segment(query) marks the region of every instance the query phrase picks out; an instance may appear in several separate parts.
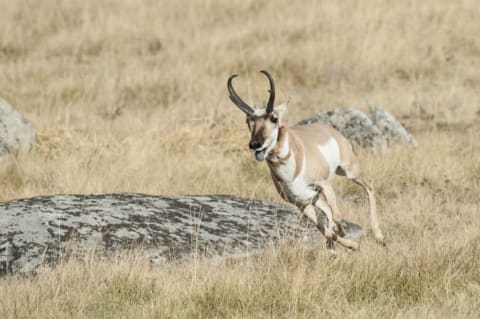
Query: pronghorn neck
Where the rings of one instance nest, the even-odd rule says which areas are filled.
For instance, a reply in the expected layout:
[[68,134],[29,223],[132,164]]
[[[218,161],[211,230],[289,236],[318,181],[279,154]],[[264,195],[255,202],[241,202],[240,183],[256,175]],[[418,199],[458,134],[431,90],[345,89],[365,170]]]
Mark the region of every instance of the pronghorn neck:
[[279,128],[277,142],[275,146],[271,152],[268,158],[267,158],[269,162],[274,162],[285,161],[290,157],[292,152],[290,148],[291,134],[287,127],[283,126]]
[[270,168],[277,177],[283,180],[291,180],[296,178],[300,174],[303,169],[304,164],[303,161],[304,157],[303,152],[303,148],[297,137],[286,127],[281,127],[279,130],[278,140],[273,150],[267,159]]

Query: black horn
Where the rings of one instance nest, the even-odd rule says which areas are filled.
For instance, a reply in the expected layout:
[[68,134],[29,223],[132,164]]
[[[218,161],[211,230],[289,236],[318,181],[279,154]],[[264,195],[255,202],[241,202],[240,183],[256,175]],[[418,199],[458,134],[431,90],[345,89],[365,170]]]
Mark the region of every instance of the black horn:
[[234,75],[230,76],[227,83],[228,93],[229,91],[229,96],[232,102],[244,112],[249,115],[252,115],[254,112],[254,110],[239,97],[235,91],[232,85],[232,79],[238,76],[237,74]]
[[267,105],[266,111],[267,113],[268,114],[272,112],[273,112],[274,107],[275,95],[275,91],[274,82],[271,76],[267,71],[263,70],[260,71],[260,72],[266,75],[269,81],[270,85],[270,90],[269,88],[270,96]]

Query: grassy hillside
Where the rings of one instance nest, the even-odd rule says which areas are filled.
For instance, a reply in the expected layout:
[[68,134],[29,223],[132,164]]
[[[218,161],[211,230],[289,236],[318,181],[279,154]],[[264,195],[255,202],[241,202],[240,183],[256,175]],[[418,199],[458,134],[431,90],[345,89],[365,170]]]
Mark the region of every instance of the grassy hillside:
[[[318,111],[335,107],[384,108],[394,114],[417,138],[418,149],[395,147],[383,154],[360,152],[363,167],[375,181],[381,225],[389,243],[387,250],[375,244],[371,236],[364,239],[360,252],[349,252],[338,246],[339,258],[329,261],[322,242],[314,251],[286,245],[270,250],[264,257],[211,265],[203,260],[169,270],[153,268],[136,256],[127,256],[116,261],[104,261],[94,255],[85,262],[71,261],[54,270],[46,270],[34,279],[11,277],[0,280],[0,318],[128,317],[132,318],[177,317],[317,317],[321,315],[351,317],[478,317],[480,292],[480,37],[480,5],[474,0],[366,1],[133,1],[0,0],[0,96],[9,101],[31,121],[38,132],[38,141],[32,150],[0,165],[0,201],[41,194],[70,193],[141,192],[155,194],[182,194],[223,193],[281,202],[271,182],[266,165],[256,163],[247,148],[248,136],[243,114],[231,104],[226,95],[226,79],[230,74],[240,73],[236,88],[252,105],[266,102],[268,84],[258,70],[267,68],[276,78],[278,103],[290,98],[289,116],[292,123]],[[367,204],[360,187],[338,180],[335,186],[346,218],[368,226]]]

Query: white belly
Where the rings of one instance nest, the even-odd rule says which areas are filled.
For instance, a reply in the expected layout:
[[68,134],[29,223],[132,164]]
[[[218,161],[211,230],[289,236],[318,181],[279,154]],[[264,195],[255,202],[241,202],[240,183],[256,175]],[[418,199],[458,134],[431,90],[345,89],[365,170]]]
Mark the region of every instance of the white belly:
[[312,187],[305,182],[303,176],[300,176],[294,180],[290,182],[281,182],[282,188],[286,197],[287,197],[288,201],[294,204],[298,204],[303,205],[311,202],[314,197],[316,193]]
[[[304,168],[295,178],[295,174],[296,164],[293,155],[290,160],[276,169],[277,180],[285,198],[285,199],[294,204],[304,205],[308,203],[313,199],[316,194],[312,187],[305,181],[304,174]],[[305,167],[305,163],[303,163],[302,167]]]

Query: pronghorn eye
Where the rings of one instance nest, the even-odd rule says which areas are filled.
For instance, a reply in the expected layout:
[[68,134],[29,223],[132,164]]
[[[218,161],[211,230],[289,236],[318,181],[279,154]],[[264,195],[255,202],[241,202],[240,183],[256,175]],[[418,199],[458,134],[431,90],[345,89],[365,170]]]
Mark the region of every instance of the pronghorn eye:
[[270,119],[271,122],[275,124],[278,123],[278,118],[274,116],[273,115]]

